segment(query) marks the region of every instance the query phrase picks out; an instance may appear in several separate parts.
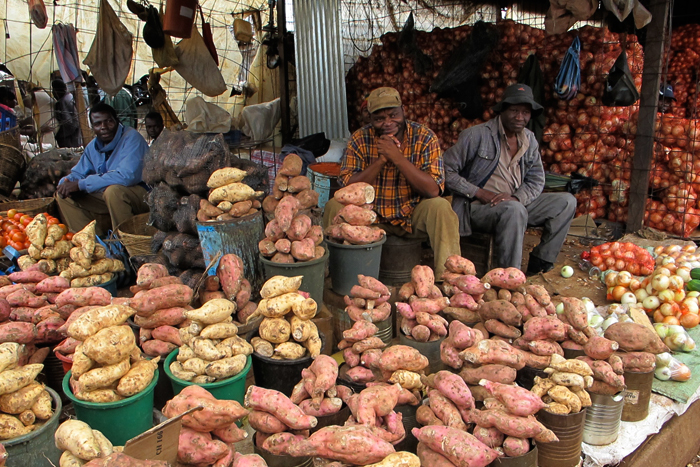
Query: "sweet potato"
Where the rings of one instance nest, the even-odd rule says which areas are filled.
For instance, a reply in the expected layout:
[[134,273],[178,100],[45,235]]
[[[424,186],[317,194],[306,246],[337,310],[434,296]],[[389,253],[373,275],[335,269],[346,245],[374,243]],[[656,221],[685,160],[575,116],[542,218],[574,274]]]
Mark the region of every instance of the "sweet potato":
[[596,360],[608,360],[620,346],[617,342],[595,335],[590,338],[583,348],[586,355]]
[[137,274],[136,285],[143,287],[148,288],[153,281],[157,279],[169,276],[167,268],[163,265],[158,263],[144,263],[139,269]]
[[443,310],[450,305],[450,301],[447,297],[443,297],[435,299],[429,298],[419,298],[414,296],[409,299],[409,304],[415,313],[422,312],[433,314],[435,314]]
[[529,439],[520,438],[509,436],[504,439],[502,446],[505,455],[509,457],[518,457],[524,455],[530,451],[530,443]]
[[277,219],[274,219],[268,223],[265,228],[265,234],[267,238],[274,242],[285,236],[285,231],[281,227]]
[[159,356],[151,360],[141,360],[134,363],[126,374],[120,379],[116,390],[118,394],[124,397],[130,397],[144,390],[151,382],[158,366]]
[[553,341],[545,340],[537,340],[528,342],[527,346],[529,351],[536,355],[541,356],[549,356],[555,354],[563,356],[563,350],[559,344]]
[[476,270],[474,264],[469,260],[463,257],[456,255],[452,255],[447,258],[444,265],[447,270],[451,272],[456,274],[471,275],[476,275]]
[[9,305],[15,307],[24,307],[39,308],[47,305],[46,297],[42,296],[38,296],[27,290],[22,288],[6,296],[6,299]]
[[530,341],[537,340],[544,340],[549,339],[557,341],[565,339],[567,334],[567,327],[562,321],[555,317],[534,317],[523,324],[523,339]]
[[479,381],[483,379],[504,384],[511,384],[515,381],[517,370],[508,366],[496,364],[489,364],[474,368],[463,368],[459,374],[466,383],[470,385],[474,385],[479,383]]
[[274,255],[277,251],[276,246],[276,242],[272,241],[271,239],[267,237],[259,241],[258,246],[259,250],[262,255],[266,257],[270,257]]
[[522,438],[535,438],[544,442],[549,442],[558,440],[554,434],[546,428],[532,416],[526,417],[521,417],[506,413],[499,410],[492,409],[483,411],[475,410],[471,411],[472,419],[477,425],[485,427],[494,427],[506,435]]
[[180,431],[178,453],[178,462],[186,464],[200,464],[209,465],[213,464],[227,453],[228,449],[227,445],[221,441],[212,439],[211,434],[199,432],[183,426]]
[[583,331],[586,327],[588,325],[587,314],[585,306],[581,300],[573,297],[562,297],[561,300],[562,301],[564,310],[563,315],[571,326],[576,330]]
[[21,271],[12,273],[8,276],[11,281],[15,283],[38,283],[48,278],[48,275],[36,270],[29,270],[25,271]]
[[[115,364],[94,368],[86,372],[77,378],[80,388],[79,392],[89,392],[101,389],[109,388],[113,383],[117,381],[129,371],[130,367],[129,358]],[[75,397],[80,397],[77,393]]]
[[346,376],[349,380],[359,384],[366,383],[374,379],[374,375],[372,370],[365,368],[361,366],[356,366],[346,371]]
[[454,467],[456,465],[449,461],[446,457],[439,453],[427,447],[426,444],[419,442],[417,446],[417,455],[421,461],[421,465],[425,466],[438,467]]
[[36,288],[36,292],[41,294],[48,293],[59,293],[66,289],[70,288],[70,282],[66,279],[57,275],[52,277],[48,277],[37,284]]
[[78,458],[86,461],[97,458],[101,455],[101,450],[90,426],[84,422],[74,419],[68,419],[59,426],[54,435],[56,447],[61,450],[64,450],[71,453]]
[[513,267],[508,268],[497,268],[490,271],[482,277],[481,281],[500,288],[505,288],[511,290],[515,290],[526,282],[526,278],[524,273],[518,269]]
[[30,410],[39,396],[44,391],[44,387],[42,384],[34,382],[16,391],[0,396],[0,410],[8,414],[20,414],[25,411]]
[[303,163],[301,158],[297,154],[291,153],[286,155],[283,161],[282,167],[280,169],[279,174],[285,176],[294,177],[300,175],[303,168]]
[[419,371],[425,369],[429,364],[428,359],[417,350],[404,345],[393,345],[383,352],[379,362],[379,367],[383,370],[392,372],[401,369],[412,371]]
[[258,431],[271,434],[282,432],[290,430],[287,426],[273,415],[267,412],[258,410],[252,410],[248,416],[248,420],[252,428]]
[[206,368],[206,374],[221,380],[234,376],[241,372],[245,366],[247,361],[247,356],[241,354],[211,362]]
[[158,310],[148,317],[144,317],[137,315],[134,316],[134,323],[142,327],[153,329],[157,327],[166,325],[171,326],[177,326],[187,319],[185,315],[186,309],[179,307],[175,307],[171,308],[161,309]]
[[0,343],[9,342],[15,342],[21,344],[29,344],[33,342],[38,334],[34,324],[25,322],[8,322],[0,324]]
[[261,388],[256,386],[250,386],[247,391],[245,397],[245,406],[256,410],[260,410],[275,415],[278,419],[291,428],[297,430],[302,430],[314,428],[317,424],[317,420],[315,417],[306,415],[299,407],[292,403],[290,399],[279,391]]
[[234,461],[231,467],[267,467],[267,464],[263,458],[256,454],[243,455],[237,452],[234,455]]
[[486,380],[482,380],[478,383],[505,405],[509,413],[523,417],[534,414],[541,409],[546,406],[539,397],[528,390],[517,386],[502,384]]
[[318,409],[314,408],[311,400],[309,399],[302,401],[299,406],[305,414],[317,417],[330,415],[338,412],[342,408],[343,402],[340,398],[324,398],[321,403]]
[[207,187],[212,188],[216,188],[227,185],[231,183],[240,182],[244,179],[248,172],[237,168],[230,167],[226,167],[214,171],[209,178],[207,182]]
[[429,296],[434,284],[434,273],[430,267],[418,265],[411,270],[411,280],[417,297],[422,298],[426,298]]
[[343,239],[351,244],[362,245],[373,243],[380,241],[385,236],[385,231],[378,227],[364,226],[353,226],[345,223],[340,225],[340,231]]
[[234,300],[237,294],[240,290],[244,272],[244,265],[242,259],[238,256],[234,254],[226,254],[221,257],[216,273],[220,281],[222,289],[229,300]]
[[279,201],[278,199],[271,195],[267,195],[269,196],[265,197],[262,203],[262,208],[265,213],[274,213],[276,207]]
[[511,303],[504,300],[496,300],[494,301],[486,302],[482,304],[478,311],[483,321],[490,319],[496,319],[508,325],[515,326],[519,326],[522,321],[522,315]]
[[230,425],[212,430],[212,434],[221,440],[228,444],[236,443],[245,439],[248,437],[248,433],[242,429],[237,426],[237,422],[230,423]]
[[287,232],[290,229],[293,219],[297,214],[300,208],[300,204],[296,197],[291,196],[283,197],[275,208],[275,219],[278,223],[280,228],[283,232]]
[[141,317],[149,317],[159,310],[176,307],[188,306],[192,299],[193,291],[189,286],[177,284],[173,284],[139,292],[131,299],[131,307],[135,309]]
[[363,208],[355,205],[350,204],[345,206],[341,209],[333,220],[333,224],[338,224],[347,223],[351,225],[362,226],[368,226],[376,222],[377,218],[376,212],[369,210]]
[[299,241],[293,241],[291,245],[291,253],[293,258],[299,261],[309,261],[315,258],[315,247],[313,239],[304,239]]
[[492,462],[499,456],[498,452],[490,448],[468,433],[454,428],[441,426],[429,426],[421,428],[414,428],[412,432],[419,442],[424,443],[427,447],[444,456],[457,467],[484,467]]
[[274,247],[277,252],[285,254],[289,254],[291,250],[291,246],[292,242],[288,239],[286,238],[281,238],[274,243]]
[[211,431],[220,428],[226,428],[249,413],[238,402],[230,400],[217,400],[206,390],[198,386],[188,386],[168,402],[163,409],[163,414],[170,419],[198,405],[203,406],[203,410],[197,411],[183,417],[183,425],[198,431]]
[[657,333],[643,325],[632,322],[618,322],[608,327],[605,332],[604,337],[617,342],[620,350],[629,352],[642,351],[656,354],[670,351],[657,334]]
[[86,287],[88,288],[76,289],[75,288],[64,290],[56,299],[56,306],[61,307],[65,305],[73,305],[78,307],[89,306],[105,306],[110,304],[112,300],[111,294],[107,290],[100,287]]
[[484,326],[489,332],[489,333],[509,339],[515,339],[521,336],[521,331],[516,327],[507,325],[500,321],[495,319],[489,319],[484,322]]
[[349,185],[336,191],[334,195],[334,199],[344,205],[353,204],[359,206],[373,202],[375,197],[375,191],[371,184],[362,182],[358,182]]
[[451,400],[450,400],[438,391],[432,390],[429,394],[429,405],[431,409],[444,425],[457,429],[466,431],[466,426],[458,409]]
[[109,305],[107,306],[90,309],[84,312],[69,325],[67,331],[68,335],[78,340],[84,341],[89,337],[101,330],[108,327],[123,324],[128,318],[134,314],[135,310],[129,307],[121,305]]
[[503,433],[492,427],[490,428],[481,427],[477,425],[474,428],[473,433],[474,437],[484,444],[490,448],[495,448],[499,447],[503,444],[504,438]]
[[[303,240],[307,235],[312,227],[312,223],[311,219],[308,215],[304,214],[298,214],[292,219],[290,227],[287,231],[288,238],[292,241],[296,241]],[[314,241],[315,246],[315,240],[311,239]]]
[[164,461],[152,460],[144,460],[136,459],[121,452],[115,452],[105,457],[94,459],[84,465],[84,467],[109,467],[113,466],[128,467],[166,467],[170,464]]
[[480,365],[485,364],[502,364],[510,366],[516,369],[521,369],[525,366],[526,360],[521,351],[502,341],[492,340],[482,340],[475,345],[466,349],[460,353],[460,357],[469,362]]
[[617,352],[614,354],[622,360],[623,366],[625,371],[639,372],[644,373],[655,370],[655,355],[649,352]]

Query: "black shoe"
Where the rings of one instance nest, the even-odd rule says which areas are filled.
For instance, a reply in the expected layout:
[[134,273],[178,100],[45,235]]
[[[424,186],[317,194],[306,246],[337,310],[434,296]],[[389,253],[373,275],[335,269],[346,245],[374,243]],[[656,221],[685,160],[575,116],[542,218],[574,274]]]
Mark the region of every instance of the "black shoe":
[[529,276],[535,275],[541,272],[546,273],[554,268],[554,264],[543,260],[531,254],[529,257],[528,267],[527,268],[526,275]]

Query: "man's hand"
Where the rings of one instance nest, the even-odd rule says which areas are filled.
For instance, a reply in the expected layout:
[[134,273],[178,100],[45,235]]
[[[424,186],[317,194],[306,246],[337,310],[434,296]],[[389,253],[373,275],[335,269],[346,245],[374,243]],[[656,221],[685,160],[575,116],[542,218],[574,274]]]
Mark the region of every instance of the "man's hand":
[[66,180],[57,187],[57,192],[62,198],[66,198],[71,196],[71,194],[80,190],[78,181],[72,181]]
[[403,153],[399,148],[396,143],[396,139],[391,137],[392,136],[384,135],[379,138],[377,143],[378,153],[381,159],[382,156],[389,161],[396,164],[398,160],[404,159]]
[[506,201],[518,201],[518,199],[506,193],[498,193],[491,199],[490,204],[491,206],[495,206],[500,203]]

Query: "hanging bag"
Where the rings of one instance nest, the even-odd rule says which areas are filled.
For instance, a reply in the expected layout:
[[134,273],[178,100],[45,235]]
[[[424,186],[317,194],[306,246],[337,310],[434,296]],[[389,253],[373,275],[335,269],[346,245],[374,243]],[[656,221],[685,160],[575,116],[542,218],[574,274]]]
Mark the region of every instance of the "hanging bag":
[[570,100],[575,97],[580,87],[580,41],[578,37],[575,37],[564,58],[560,69],[555,81],[555,90],[560,99],[565,100]]
[[635,103],[639,99],[640,95],[636,87],[630,70],[627,63],[627,58],[624,46],[621,52],[611,69],[608,75],[602,101],[605,106],[629,106]]
[[190,38],[181,40],[175,49],[179,62],[175,69],[188,83],[209,97],[214,97],[219,95],[227,90],[226,84],[218,67],[214,61],[202,37],[196,27],[197,26],[193,26]]
[[199,4],[198,7],[202,23],[202,36],[205,44],[215,62],[217,66],[219,65],[218,54],[213,40],[213,36],[210,24],[205,21],[202,10]]
[[45,5],[43,0],[29,0],[28,3],[30,17],[31,17],[34,24],[40,29],[44,29],[47,25],[48,21],[48,17]]
[[147,10],[147,18],[146,23],[143,28],[143,37],[148,46],[152,48],[163,48],[165,45],[165,35],[162,26],[160,15],[157,9],[150,5]]

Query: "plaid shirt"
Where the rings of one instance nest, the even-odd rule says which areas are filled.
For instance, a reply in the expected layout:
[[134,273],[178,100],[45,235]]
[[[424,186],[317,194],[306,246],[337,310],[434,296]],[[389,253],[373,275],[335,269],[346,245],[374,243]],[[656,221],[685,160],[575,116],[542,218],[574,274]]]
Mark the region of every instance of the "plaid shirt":
[[[412,232],[411,217],[416,205],[421,201],[421,197],[410,186],[404,175],[400,173],[394,164],[388,163],[382,169],[373,183],[376,192],[375,209],[378,214],[380,223],[388,223],[400,226],[408,232]],[[403,154],[420,170],[431,175],[439,187],[441,194],[444,189],[445,175],[441,150],[436,135],[428,128],[415,122],[407,121],[407,128],[402,142]],[[341,185],[346,186],[353,174],[363,171],[379,158],[377,147],[378,136],[370,124],[354,132],[348,144],[346,153],[343,158],[339,180]]]

